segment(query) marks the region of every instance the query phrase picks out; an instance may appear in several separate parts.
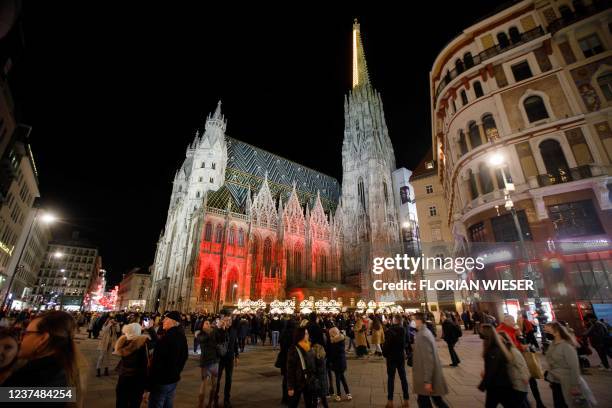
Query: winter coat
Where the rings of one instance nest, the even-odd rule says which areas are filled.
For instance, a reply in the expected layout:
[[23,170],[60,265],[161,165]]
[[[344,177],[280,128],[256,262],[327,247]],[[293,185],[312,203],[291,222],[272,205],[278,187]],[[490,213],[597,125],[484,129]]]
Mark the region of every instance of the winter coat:
[[317,395],[326,398],[329,393],[329,386],[327,370],[326,363],[326,353],[324,347],[319,344],[313,344],[312,349],[314,353],[315,357],[316,373],[316,388],[315,388]]
[[384,331],[382,325],[378,330],[372,329],[371,334],[371,344],[375,345],[379,344],[383,344],[385,340],[385,336]]
[[[297,391],[303,391],[307,386],[314,388],[317,376],[316,373],[316,365],[314,352],[312,348],[307,352],[298,345],[290,346],[287,356],[287,388]],[[298,354],[298,348],[300,353],[301,352],[305,362],[306,371],[303,370],[300,358]]]
[[449,319],[446,319],[442,324],[442,332],[443,330],[442,339],[447,343],[453,345],[457,342],[460,336],[461,329],[454,323]]
[[448,389],[443,374],[442,369],[433,335],[425,326],[422,326],[415,336],[413,351],[413,384],[414,392],[419,395],[427,395],[424,384],[428,383],[432,385],[432,396],[442,396],[448,393]]
[[593,394],[584,380],[581,376],[580,368],[576,348],[566,341],[561,341],[557,343],[552,342],[549,346],[545,356],[549,367],[548,372],[548,376],[552,381],[561,385],[562,390],[565,402],[569,407],[575,406],[574,402],[574,398],[571,393],[572,389],[579,389],[588,400],[593,400]]
[[387,331],[385,337],[385,342],[382,348],[384,357],[386,358],[388,362],[403,364],[405,359],[406,339],[406,333],[403,327],[396,325],[392,325]]
[[367,330],[361,318],[355,323],[354,327],[355,339],[355,343],[357,347],[362,346],[367,346],[366,331]]
[[222,362],[230,362],[239,357],[239,347],[237,334],[237,330],[235,327],[231,327],[228,329],[222,329],[218,330],[218,345],[223,343],[227,345],[227,351],[225,355],[219,357]]
[[[28,363],[12,374],[2,385],[4,387],[67,387],[68,383],[66,373],[60,362],[52,355],[28,361]],[[29,404],[22,404],[26,406]]]
[[200,367],[204,367],[213,364],[218,363],[220,358],[217,348],[217,344],[219,337],[218,330],[214,327],[209,333],[204,330],[200,331],[197,337],[200,346],[201,352],[199,364]]
[[499,388],[506,388],[511,389],[513,385],[510,378],[509,371],[510,362],[508,362],[506,357],[500,348],[494,343],[484,357],[484,376],[478,388],[482,391]]
[[530,373],[527,364],[523,355],[516,347],[511,347],[510,350],[513,356],[513,361],[508,367],[508,372],[510,379],[512,383],[512,388],[517,391],[524,392],[528,392],[528,381],[530,377]]
[[107,366],[110,359],[113,351],[113,347],[117,339],[117,335],[120,331],[119,325],[116,323],[111,323],[113,324],[108,324],[102,327],[101,333],[101,337],[98,343],[97,349],[103,356],[100,362],[101,366]]
[[249,331],[249,324],[248,320],[243,318],[243,319],[240,320],[238,334],[239,338],[244,338],[248,335]]
[[168,330],[159,340],[155,348],[149,373],[149,383],[147,389],[151,390],[157,385],[164,385],[176,383],[180,380],[180,374],[184,367],[188,357],[188,347],[184,329],[180,326],[175,326]]
[[327,349],[328,351],[327,355],[328,361],[333,371],[338,372],[344,372],[347,368],[347,364],[345,348],[345,336],[341,334],[337,336],[330,338]]
[[312,344],[317,344],[324,345],[323,332],[321,328],[317,322],[315,321],[310,321],[307,326],[307,329],[309,334],[309,338]]
[[145,335],[138,336],[130,340],[123,334],[117,341],[113,354],[120,356],[121,360],[119,364],[119,376],[140,376],[144,380],[147,373],[148,357],[148,346],[147,344],[149,337]]

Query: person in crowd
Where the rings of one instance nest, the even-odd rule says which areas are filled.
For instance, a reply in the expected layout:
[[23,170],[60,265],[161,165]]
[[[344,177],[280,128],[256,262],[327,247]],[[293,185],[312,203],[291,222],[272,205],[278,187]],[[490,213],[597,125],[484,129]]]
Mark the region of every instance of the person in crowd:
[[443,374],[441,365],[438,354],[434,336],[427,326],[426,321],[426,316],[422,313],[417,313],[414,315],[417,332],[414,339],[413,352],[413,388],[417,395],[417,400],[419,408],[432,407],[431,398],[438,408],[448,408],[442,397],[448,393],[447,385]]
[[20,388],[43,387],[73,387],[77,400],[77,406],[81,406],[84,398],[84,386],[85,382],[80,373],[86,371],[81,369],[83,360],[74,340],[76,329],[76,323],[74,319],[69,313],[62,311],[48,311],[37,316],[29,323],[22,337],[18,357],[25,360],[26,364],[11,374],[1,386],[6,387]]
[[498,334],[502,342],[510,352],[512,355],[512,362],[508,367],[509,372],[508,372],[512,385],[513,392],[512,401],[514,401],[516,407],[528,407],[527,395],[530,373],[526,362],[521,352],[516,347],[506,332],[502,332]]
[[0,385],[9,377],[17,361],[19,346],[18,331],[13,329],[5,328],[0,328]]
[[588,328],[584,335],[589,338],[592,348],[595,349],[601,362],[600,370],[612,371],[610,367],[607,354],[610,340],[608,328],[592,314],[588,314],[585,319],[588,323]]
[[478,311],[474,311],[472,315],[472,324],[473,334],[479,334],[480,330],[480,326],[482,318],[482,314]]
[[383,327],[381,321],[378,317],[374,317],[371,328],[371,341],[372,353],[377,356],[382,356],[382,350],[381,346],[385,341],[385,335]]
[[287,383],[288,395],[290,399],[289,406],[293,408],[297,408],[302,397],[306,408],[316,408],[316,365],[314,352],[311,347],[308,330],[304,327],[300,327],[295,330],[294,342],[293,346],[289,349],[287,356]]
[[[213,326],[209,320],[204,320],[202,327],[197,337],[201,352],[200,357],[199,365],[201,369],[201,379],[202,381],[200,386],[198,407],[210,406],[214,405],[216,388],[219,370],[219,361],[220,357],[219,353],[218,344],[219,337],[217,328]],[[208,394],[208,404],[205,404],[207,393],[207,385],[211,386]]]
[[255,346],[257,343],[257,338],[259,333],[260,327],[260,320],[258,316],[253,316],[251,320],[250,334],[251,340],[251,345]]
[[480,329],[480,336],[483,341],[484,372],[481,374],[482,380],[477,388],[486,393],[485,408],[495,408],[500,404],[505,407],[515,407],[513,399],[515,397],[509,372],[509,368],[513,361],[513,357],[511,353],[503,343],[494,328],[491,324],[483,323]]
[[335,401],[339,402],[342,400],[341,387],[341,383],[344,388],[347,401],[353,400],[344,374],[347,368],[346,354],[345,349],[345,337],[337,327],[331,327],[329,331],[328,356],[328,360],[335,378],[336,388],[337,393],[334,396]]
[[271,338],[271,342],[273,349],[279,348],[278,347],[278,342],[282,323],[278,316],[274,316],[271,321],[270,324]]
[[245,350],[246,343],[246,339],[249,333],[249,322],[246,317],[242,316],[239,323],[238,335],[238,339],[240,350],[243,353]]
[[308,315],[308,323],[306,327],[308,331],[309,335],[309,341],[313,344],[319,344],[324,346],[324,340],[323,331],[317,320],[317,315],[314,311]]
[[221,381],[224,372],[225,370],[224,393],[224,401],[223,406],[226,408],[231,408],[230,398],[231,394],[232,379],[234,366],[238,366],[239,358],[238,331],[238,320],[232,320],[231,316],[229,312],[225,312],[222,317],[218,331],[218,344],[217,348],[219,352],[219,367],[215,395],[215,403],[218,399]]
[[281,402],[284,406],[289,404],[290,399],[287,393],[287,357],[289,350],[292,346],[295,328],[295,320],[291,317],[287,322],[283,330],[280,335],[279,341],[280,345],[280,349],[275,366],[281,369],[282,381],[282,397]]
[[198,348],[199,346],[198,335],[202,328],[204,320],[204,316],[202,315],[198,315],[198,316],[195,320],[194,318],[193,329],[194,337],[193,344],[194,354],[197,354]]
[[[513,316],[508,314],[504,316],[503,322],[495,329],[499,333],[506,333],[514,345],[519,351],[523,352],[527,350],[527,347],[520,342],[519,338],[521,335],[520,329],[516,326]],[[529,385],[535,400],[537,408],[546,408],[541,398],[538,385],[535,377],[531,376],[529,380]]]
[[267,315],[263,315],[261,319],[260,330],[259,334],[262,341],[262,346],[266,345],[265,344],[266,339],[268,336],[270,328],[270,323],[269,319]]
[[354,318],[352,316],[345,320],[345,334],[348,339],[349,343],[348,342],[347,352],[353,349],[357,350],[356,349],[354,328],[355,322]]
[[567,407],[575,407],[594,406],[596,402],[591,391],[581,375],[576,349],[577,345],[574,338],[568,333],[567,328],[558,322],[553,321],[546,324],[544,328],[545,334],[551,342],[545,355],[549,370],[545,372],[545,378],[550,384],[553,395],[553,400],[555,408]]
[[315,359],[315,371],[316,375],[315,390],[315,404],[317,397],[320,403],[324,408],[328,408],[327,398],[330,393],[330,383],[331,379],[328,376],[326,353],[325,348],[321,345],[314,342],[311,346]]
[[154,350],[146,389],[148,390],[148,404],[149,408],[153,408],[172,407],[177,385],[182,371],[188,358],[188,346],[186,337],[181,322],[182,318],[180,313],[176,311],[172,311],[166,313],[162,322],[162,327],[164,331],[164,335],[159,339]]
[[400,320],[398,316],[393,316],[391,325],[384,336],[385,341],[382,350],[382,355],[386,358],[387,380],[387,402],[386,407],[390,408],[393,407],[393,401],[395,378],[396,371],[399,376],[403,395],[403,406],[408,407],[409,393],[408,383],[406,375],[405,355],[406,343],[405,344],[406,337],[404,328],[400,324]]
[[101,377],[101,368],[104,367],[104,375],[107,376],[109,375],[108,367],[110,362],[114,344],[117,339],[120,328],[118,323],[113,317],[109,317],[105,322],[100,332],[102,334],[98,344],[97,349],[99,353],[96,365],[96,376]]
[[367,328],[364,322],[364,320],[361,316],[357,316],[357,318],[354,327],[355,338],[356,352],[356,357],[361,358],[367,354],[367,338],[366,334],[367,332]]
[[449,352],[451,358],[451,362],[450,366],[455,367],[459,366],[460,360],[454,348],[459,339],[462,335],[461,329],[459,325],[453,321],[450,315],[446,314],[442,323],[442,332],[443,330],[442,338],[447,344]]
[[131,323],[123,326],[122,331],[123,335],[116,342],[113,354],[120,356],[121,358],[118,368],[118,372],[119,376],[116,388],[116,408],[139,408],[141,404],[145,388],[149,356],[149,349],[148,347],[149,335],[142,335],[141,325],[137,323]]
[[527,312],[523,311],[520,316],[518,322],[518,328],[522,333],[527,343],[528,344],[532,345],[535,350],[539,350],[539,345],[536,336],[536,329],[533,323],[528,318]]

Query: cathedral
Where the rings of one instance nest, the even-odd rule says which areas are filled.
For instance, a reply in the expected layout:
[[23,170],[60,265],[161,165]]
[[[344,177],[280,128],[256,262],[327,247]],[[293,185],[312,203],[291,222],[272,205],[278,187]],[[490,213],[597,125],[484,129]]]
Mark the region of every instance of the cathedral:
[[[158,241],[153,267],[152,287],[147,305],[149,310],[209,311],[236,304],[239,299],[263,299],[267,302],[277,299],[294,298],[298,301],[309,297],[342,299],[345,305],[350,305],[359,299],[402,300],[410,294],[385,294],[372,290],[371,262],[374,256],[393,256],[402,252],[402,207],[407,201],[408,176],[401,176],[407,169],[396,169],[394,151],[388,134],[380,94],[370,85],[359,25],[355,20],[352,33],[352,89],[344,100],[345,127],[342,151],[342,184],[332,177],[226,135],[227,122],[220,102],[187,148],[185,160],[175,175],[166,223]],[[398,280],[397,271],[387,271],[380,279],[391,281]]]

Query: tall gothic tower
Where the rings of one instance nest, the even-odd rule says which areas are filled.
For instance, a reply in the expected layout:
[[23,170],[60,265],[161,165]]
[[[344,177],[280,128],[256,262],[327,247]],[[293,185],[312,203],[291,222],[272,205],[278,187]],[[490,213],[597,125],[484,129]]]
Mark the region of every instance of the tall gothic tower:
[[[352,89],[344,100],[345,126],[342,153],[343,172],[341,206],[343,221],[344,248],[343,269],[346,282],[361,287],[363,296],[370,299],[375,298],[379,299],[389,297],[372,289],[372,258],[380,256],[393,256],[398,252],[400,237],[397,212],[393,195],[392,172],[396,169],[394,151],[388,133],[380,94],[374,89],[370,83],[360,31],[360,24],[355,20],[352,33]],[[394,281],[397,277],[396,271],[389,271],[379,277],[385,281]]]

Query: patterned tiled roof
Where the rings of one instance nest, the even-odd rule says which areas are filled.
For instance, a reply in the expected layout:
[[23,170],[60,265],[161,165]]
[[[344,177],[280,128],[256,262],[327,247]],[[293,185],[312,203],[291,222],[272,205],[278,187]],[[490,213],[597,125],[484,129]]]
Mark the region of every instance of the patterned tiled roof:
[[244,213],[249,188],[252,193],[258,192],[267,174],[272,196],[277,200],[281,196],[285,204],[288,200],[295,182],[300,202],[304,207],[307,202],[312,209],[318,192],[321,196],[321,201],[325,211],[335,210],[340,194],[340,185],[336,179],[287,159],[233,138],[227,137],[228,162],[227,162],[224,185],[217,192],[209,192],[207,202],[209,206],[226,209],[228,198],[231,197],[232,205],[232,211]]

